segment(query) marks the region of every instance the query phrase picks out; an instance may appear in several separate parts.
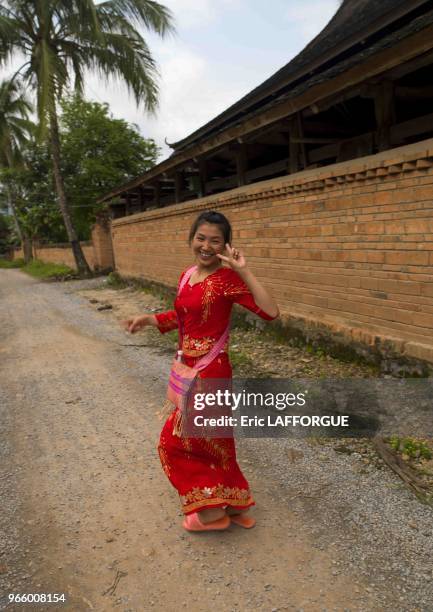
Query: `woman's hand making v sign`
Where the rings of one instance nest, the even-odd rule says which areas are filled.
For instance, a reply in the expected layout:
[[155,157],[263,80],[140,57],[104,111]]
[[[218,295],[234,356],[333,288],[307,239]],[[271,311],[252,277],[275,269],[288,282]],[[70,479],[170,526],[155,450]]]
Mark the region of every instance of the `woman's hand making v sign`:
[[246,260],[243,254],[239,249],[232,248],[227,242],[225,246],[228,256],[217,254],[217,257],[228,264],[232,269],[238,272],[246,268],[247,266]]
[[279,311],[278,306],[275,300],[261,284],[248,267],[244,255],[239,249],[233,248],[227,243],[225,244],[227,255],[217,254],[217,257],[230,266],[234,271],[238,273],[251,292],[257,305],[265,312],[274,318],[279,316]]

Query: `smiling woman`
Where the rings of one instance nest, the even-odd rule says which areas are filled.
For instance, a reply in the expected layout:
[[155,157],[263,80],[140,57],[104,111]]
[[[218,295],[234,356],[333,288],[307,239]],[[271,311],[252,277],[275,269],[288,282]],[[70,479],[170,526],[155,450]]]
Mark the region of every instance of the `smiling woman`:
[[[174,310],[156,315],[142,315],[125,321],[126,328],[132,333],[146,325],[154,325],[163,333],[179,328],[179,356],[188,367],[199,369],[202,362],[199,378],[231,379],[232,371],[228,355],[228,329],[231,310],[234,303],[240,304],[264,319],[271,320],[279,315],[277,304],[248,268],[243,252],[231,246],[231,229],[229,221],[221,213],[211,211],[200,214],[190,230],[189,241],[196,263],[181,274]],[[224,530],[233,522],[247,528],[254,526],[255,521],[245,513],[254,503],[248,484],[237,463],[234,438],[189,438],[182,435],[183,413],[177,405],[168,418],[161,433],[158,450],[163,468],[170,481],[179,493],[185,518],[183,526],[188,531]]]
[[[231,228],[227,219],[222,214],[211,212],[202,214],[198,217],[191,228],[189,238],[189,243],[194,254],[206,271],[210,270],[221,265],[221,260],[217,257],[225,251],[225,245],[231,243]],[[194,280],[190,279],[190,283],[193,284]]]

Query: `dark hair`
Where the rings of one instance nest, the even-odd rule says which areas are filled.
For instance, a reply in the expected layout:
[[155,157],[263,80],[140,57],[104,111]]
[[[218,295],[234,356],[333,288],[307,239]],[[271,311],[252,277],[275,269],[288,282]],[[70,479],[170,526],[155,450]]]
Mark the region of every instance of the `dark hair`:
[[219,226],[222,232],[224,239],[224,243],[231,244],[232,235],[232,231],[230,223],[226,217],[222,214],[218,212],[214,211],[207,211],[200,214],[196,219],[191,227],[189,238],[189,243],[190,245],[200,225],[205,223],[214,224]]

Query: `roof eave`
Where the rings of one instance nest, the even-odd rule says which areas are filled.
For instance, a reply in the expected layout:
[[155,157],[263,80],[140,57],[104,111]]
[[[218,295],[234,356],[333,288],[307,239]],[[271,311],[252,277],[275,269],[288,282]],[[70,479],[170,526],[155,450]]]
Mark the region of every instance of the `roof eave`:
[[317,71],[322,66],[365,39],[418,7],[428,3],[431,0],[413,0],[409,3],[404,1],[398,8],[384,15],[358,32],[355,38],[352,36],[346,39],[316,60],[307,64],[300,70],[290,75],[285,79],[281,79],[281,73],[285,72],[288,66],[304,53],[306,49],[311,48],[337,17],[342,8],[340,7],[328,24],[304,49],[287,64],[258,86],[219,115],[203,126],[183,139],[170,145],[176,151],[180,150],[215,128],[219,124],[239,114],[245,113],[251,106],[258,103],[263,98],[270,97],[284,87],[288,87],[291,83],[310,76],[312,71]]
[[366,78],[371,78],[419,55],[433,49],[433,23],[414,34],[405,38],[395,45],[387,48],[368,58],[363,62],[352,67],[348,70],[340,73],[331,80],[314,85],[296,98],[285,100],[269,109],[265,109],[260,114],[248,119],[239,126],[231,126],[214,135],[197,143],[193,143],[183,150],[174,154],[144,174],[113,190],[97,201],[102,203],[124,193],[137,188],[144,183],[154,179],[164,173],[174,171],[190,160],[222,146],[260,128],[274,123],[303,109],[311,106],[332,95],[341,93],[356,86]]

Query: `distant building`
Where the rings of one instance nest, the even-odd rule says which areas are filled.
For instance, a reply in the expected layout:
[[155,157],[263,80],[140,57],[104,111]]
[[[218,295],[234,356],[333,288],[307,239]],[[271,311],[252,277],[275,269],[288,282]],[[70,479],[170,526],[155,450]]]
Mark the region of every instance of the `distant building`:
[[174,151],[170,157],[146,173],[106,194],[100,201],[110,203],[114,218],[197,198],[267,179],[352,159],[425,139],[433,135],[433,2],[429,0],[345,0],[324,30],[295,58],[252,91],[211,121],[182,140],[171,145]]

